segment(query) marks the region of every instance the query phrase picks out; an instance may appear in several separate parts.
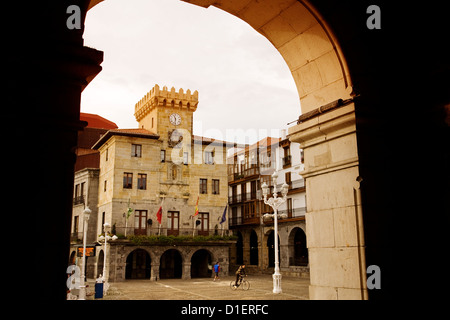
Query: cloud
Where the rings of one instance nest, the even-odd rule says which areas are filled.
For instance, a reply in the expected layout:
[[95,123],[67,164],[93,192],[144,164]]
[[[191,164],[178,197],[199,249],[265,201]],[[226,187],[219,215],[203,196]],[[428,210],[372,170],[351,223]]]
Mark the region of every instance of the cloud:
[[[156,83],[163,86],[195,90],[199,91],[199,107],[194,115],[194,121],[201,125],[203,131],[224,131],[234,128],[286,128],[286,123],[295,119],[301,113],[297,91],[291,74],[284,60],[270,42],[244,22],[229,14],[213,7],[206,9],[176,0],[153,1],[145,0],[135,0],[126,5],[121,0],[109,0],[99,4],[89,12],[86,20],[85,45],[104,51],[103,70],[83,92],[81,108],[84,112],[97,113],[115,122],[121,127],[136,127],[137,123],[134,119],[134,104],[144,96]],[[194,127],[194,132],[201,129]]]

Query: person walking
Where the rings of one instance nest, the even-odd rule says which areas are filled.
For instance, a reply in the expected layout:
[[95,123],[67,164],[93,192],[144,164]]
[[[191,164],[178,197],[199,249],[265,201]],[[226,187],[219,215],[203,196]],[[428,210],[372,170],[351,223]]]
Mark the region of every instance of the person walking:
[[214,281],[215,281],[217,280],[215,279],[220,280],[219,277],[220,267],[219,262],[216,262],[215,266],[214,264],[214,270],[215,274]]

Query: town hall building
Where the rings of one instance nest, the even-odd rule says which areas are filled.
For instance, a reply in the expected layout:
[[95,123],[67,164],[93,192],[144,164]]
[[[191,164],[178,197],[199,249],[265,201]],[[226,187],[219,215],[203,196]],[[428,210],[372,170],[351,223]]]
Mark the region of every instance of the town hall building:
[[138,123],[138,129],[109,129],[93,144],[92,149],[99,151],[98,190],[98,204],[88,204],[96,209],[96,224],[89,224],[88,229],[94,229],[97,235],[103,234],[105,222],[111,226],[109,232],[118,236],[117,240],[108,242],[105,266],[104,261],[104,247],[101,243],[96,246],[96,256],[88,258],[87,277],[98,277],[106,266],[106,278],[110,281],[122,281],[126,279],[143,279],[207,277],[211,275],[211,266],[219,260],[224,276],[228,273],[230,249],[236,241],[231,240],[226,215],[228,196],[227,166],[226,161],[227,148],[233,147],[225,142],[192,135],[193,115],[198,106],[198,92],[161,88],[156,84],[135,106],[134,114]]

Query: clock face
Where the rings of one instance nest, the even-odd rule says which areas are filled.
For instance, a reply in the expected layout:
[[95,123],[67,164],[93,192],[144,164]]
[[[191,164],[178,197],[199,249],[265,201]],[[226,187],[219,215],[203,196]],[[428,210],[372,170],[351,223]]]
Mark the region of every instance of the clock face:
[[179,125],[181,122],[181,116],[179,114],[175,113],[174,113],[169,116],[169,118],[170,122],[174,125]]

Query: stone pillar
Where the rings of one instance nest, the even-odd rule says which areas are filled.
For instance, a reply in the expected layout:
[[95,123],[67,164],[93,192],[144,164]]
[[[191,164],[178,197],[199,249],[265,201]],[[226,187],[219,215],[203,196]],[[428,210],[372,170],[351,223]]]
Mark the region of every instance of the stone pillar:
[[[30,179],[34,184],[29,189],[35,191],[29,200],[36,209],[27,221],[28,225],[33,226],[32,230],[39,233],[39,245],[35,246],[35,251],[22,265],[29,267],[29,261],[33,261],[32,268],[37,280],[32,284],[39,289],[38,299],[55,301],[66,299],[66,273],[69,257],[75,157],[75,148],[77,144],[77,133],[86,124],[79,120],[81,92],[89,82],[101,69],[100,64],[103,58],[103,53],[94,49],[83,46],[84,19],[89,1],[85,0],[63,0],[50,3],[35,2],[27,6],[27,10],[23,10],[23,4],[17,3],[18,7],[10,11],[30,13],[35,17],[39,17],[39,26],[22,28],[11,27],[21,34],[14,33],[14,38],[21,43],[11,45],[12,56],[7,58],[10,66],[14,66],[14,74],[8,70],[11,77],[8,81],[8,95],[15,98],[5,102],[9,106],[8,117],[16,120],[7,122],[14,123],[15,131],[7,130],[15,141],[29,141],[29,148],[23,148],[23,154],[15,153],[15,159],[27,159],[31,154],[37,160],[33,162],[32,170],[36,175]],[[65,23],[68,18],[67,8],[72,5],[77,5],[81,10],[80,29],[68,29]],[[41,263],[43,256],[43,247],[55,253],[45,257],[45,263]],[[19,23],[32,19],[23,15],[22,19],[14,19]],[[20,180],[16,186],[11,186],[11,190],[20,190]],[[32,131],[21,128],[33,128]]]
[[151,265],[151,276],[150,280],[153,281],[157,281],[159,279],[160,269],[160,263],[158,262],[153,262],[152,260]]
[[366,299],[367,297],[362,219],[359,203],[357,199],[355,188],[359,174],[359,168],[356,138],[354,103],[331,110],[325,113],[321,113],[289,129],[290,141],[299,142],[304,151],[305,159],[305,170],[299,173],[306,179],[307,204],[306,223],[309,255],[310,273],[310,299]]
[[250,264],[250,235],[251,229],[250,231],[246,230],[248,231],[242,232],[243,242],[243,263],[246,264]]
[[190,261],[188,262],[184,262],[182,265],[183,269],[182,270],[182,278],[183,280],[187,280],[191,279],[191,263]]

